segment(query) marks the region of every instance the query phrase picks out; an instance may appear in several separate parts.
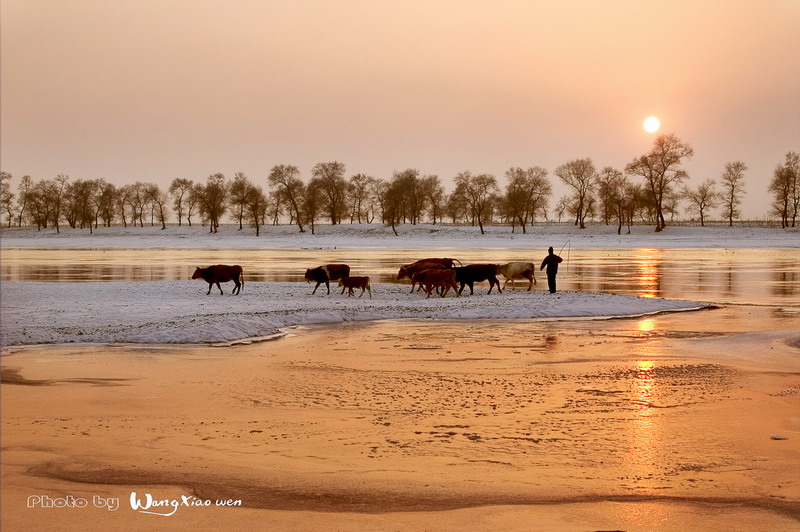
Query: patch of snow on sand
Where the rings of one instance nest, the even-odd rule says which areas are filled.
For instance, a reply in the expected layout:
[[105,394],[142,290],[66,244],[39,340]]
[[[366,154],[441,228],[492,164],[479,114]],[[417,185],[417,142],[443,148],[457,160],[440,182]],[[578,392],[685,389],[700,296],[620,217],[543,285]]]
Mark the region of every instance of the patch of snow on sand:
[[409,293],[409,285],[373,284],[373,297],[349,298],[332,285],[331,295],[324,294],[324,286],[312,297],[311,286],[304,283],[272,282],[248,282],[239,297],[230,295],[231,284],[224,285],[225,295],[221,296],[215,288],[207,297],[205,283],[189,281],[155,281],[149,282],[57,283],[22,282],[0,283],[0,332],[4,346],[57,343],[141,343],[150,344],[220,343],[276,335],[283,328],[296,325],[391,319],[416,319],[433,320],[478,319],[495,320],[522,319],[584,318],[640,315],[664,311],[699,309],[702,303],[616,295],[559,291],[555,296],[539,289],[530,292],[506,290],[501,294],[487,294],[486,286],[478,285],[473,296],[426,298],[423,293]]

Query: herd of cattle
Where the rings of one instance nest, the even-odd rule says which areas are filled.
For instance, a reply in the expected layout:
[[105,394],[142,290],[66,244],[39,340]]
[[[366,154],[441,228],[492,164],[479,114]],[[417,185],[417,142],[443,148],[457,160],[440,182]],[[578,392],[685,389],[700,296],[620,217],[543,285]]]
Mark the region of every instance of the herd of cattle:
[[[505,279],[503,290],[510,280],[514,289],[514,279],[528,279],[528,292],[536,282],[534,264],[530,262],[511,262],[503,264],[492,264],[486,263],[462,265],[457,259],[445,258],[427,258],[400,267],[397,278],[401,280],[407,278],[411,280],[411,293],[415,288],[426,291],[428,298],[435,291],[443,298],[451,288],[459,297],[466,285],[473,295],[473,283],[489,281],[489,294],[496,285],[498,292],[502,292],[497,276],[502,275]],[[360,298],[366,290],[372,296],[370,280],[369,276],[351,276],[349,264],[329,264],[305,270],[306,282],[316,282],[312,295],[324,283],[330,295],[330,281],[337,281],[343,295],[346,289],[349,297],[355,295],[354,289],[361,289]],[[223,294],[219,283],[233,281],[235,285],[232,294],[238,294],[243,286],[243,272],[240,266],[215,265],[204,268],[197,268],[191,279],[202,279],[209,283],[208,295],[215,283]]]

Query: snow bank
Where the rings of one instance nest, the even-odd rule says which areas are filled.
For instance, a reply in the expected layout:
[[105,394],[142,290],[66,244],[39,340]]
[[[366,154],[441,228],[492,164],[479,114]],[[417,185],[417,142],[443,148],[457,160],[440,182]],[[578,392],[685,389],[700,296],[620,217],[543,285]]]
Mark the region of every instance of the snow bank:
[[87,229],[81,230],[62,228],[60,234],[51,228],[37,233],[35,228],[3,228],[0,232],[0,247],[60,247],[83,248],[121,247],[136,248],[330,248],[334,247],[357,248],[418,249],[450,247],[477,247],[488,248],[529,247],[546,248],[551,245],[557,249],[570,239],[572,249],[589,248],[637,249],[644,248],[800,248],[800,232],[796,229],[782,229],[775,227],[733,226],[668,226],[666,230],[656,234],[651,226],[634,226],[631,234],[616,235],[616,226],[592,225],[581,231],[572,224],[542,223],[528,228],[524,235],[518,227],[513,234],[510,227],[487,227],[483,236],[478,227],[422,224],[397,226],[399,236],[395,236],[390,227],[377,224],[317,226],[315,236],[308,230],[301,234],[296,226],[264,226],[259,237],[251,227],[238,231],[238,225],[223,225],[217,234],[209,234],[207,227],[169,226],[163,231],[158,227],[99,227],[91,236]]
[[349,298],[332,287],[332,295],[326,295],[322,286],[315,296],[310,294],[313,284],[279,282],[247,282],[240,296],[228,295],[233,285],[224,286],[226,294],[221,297],[215,287],[210,296],[206,296],[207,285],[199,281],[147,282],[59,283],[18,282],[0,283],[0,329],[3,345],[85,342],[92,343],[224,343],[279,334],[281,329],[293,325],[389,319],[470,320],[581,318],[640,315],[664,311],[697,309],[704,305],[694,302],[575,292],[560,292],[554,295],[541,290],[528,292],[507,290],[500,294],[487,294],[487,286],[479,285],[471,296],[426,299],[423,293],[410,294],[408,285],[375,284],[372,297]]

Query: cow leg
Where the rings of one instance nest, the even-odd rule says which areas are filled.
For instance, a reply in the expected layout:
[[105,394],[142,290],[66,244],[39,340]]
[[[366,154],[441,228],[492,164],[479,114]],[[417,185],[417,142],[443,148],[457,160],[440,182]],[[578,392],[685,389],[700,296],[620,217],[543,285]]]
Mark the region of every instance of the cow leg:
[[342,290],[340,294],[344,294],[344,292],[346,288],[344,285],[343,286]]
[[367,285],[367,290],[369,291],[369,295],[370,299],[372,297],[371,286],[369,285]]
[[240,291],[241,283],[240,283],[238,278],[234,278],[234,280],[235,286],[233,292],[232,290],[232,294],[238,295]]
[[491,293],[493,286],[496,284],[498,291],[498,293],[502,293],[500,286],[499,280],[495,278],[491,278],[489,279],[490,287],[489,293]]
[[536,279],[532,276],[530,277],[529,278],[529,286],[527,290],[527,291],[531,291],[532,287],[534,283],[534,279]]
[[209,284],[209,289],[208,287],[207,295],[210,295],[210,292],[213,286],[213,282],[212,282],[210,283]]
[[224,295],[224,293],[222,289],[219,281],[216,281],[216,284],[219,290],[221,295]]
[[325,282],[327,290],[327,293],[329,296],[330,292],[330,286],[329,281],[326,280]]
[[454,292],[455,292],[457,297],[460,297],[460,291],[457,291],[457,287],[456,283],[451,284],[453,285],[449,285],[449,287],[452,287]]
[[313,291],[312,290],[312,295],[314,295],[317,289],[322,283],[323,282],[317,282],[317,283]]

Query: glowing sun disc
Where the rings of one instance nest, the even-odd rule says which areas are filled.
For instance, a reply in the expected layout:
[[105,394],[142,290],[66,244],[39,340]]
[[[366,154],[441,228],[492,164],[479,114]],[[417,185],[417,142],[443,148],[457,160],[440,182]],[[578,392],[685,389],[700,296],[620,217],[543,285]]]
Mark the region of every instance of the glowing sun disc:
[[660,121],[657,117],[651,116],[645,119],[643,124],[644,130],[650,133],[656,132],[660,127]]

